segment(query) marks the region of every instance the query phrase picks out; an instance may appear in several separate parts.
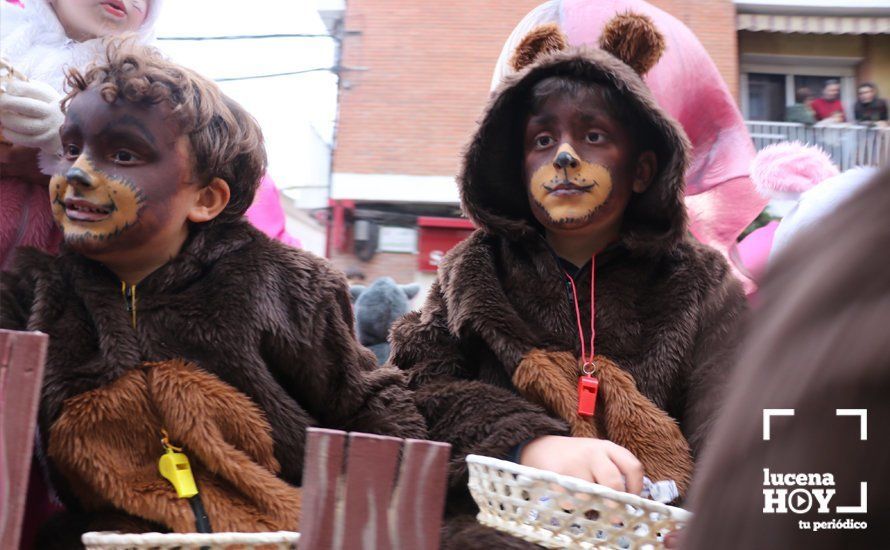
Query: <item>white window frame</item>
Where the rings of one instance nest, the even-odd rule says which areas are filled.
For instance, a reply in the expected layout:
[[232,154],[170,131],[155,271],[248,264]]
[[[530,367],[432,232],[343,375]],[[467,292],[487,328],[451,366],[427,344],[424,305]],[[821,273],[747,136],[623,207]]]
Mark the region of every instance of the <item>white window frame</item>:
[[842,97],[845,98],[844,107],[849,116],[852,116],[853,108],[856,101],[856,67],[864,59],[857,57],[834,57],[757,54],[742,54],[740,66],[740,100],[742,113],[746,120],[749,116],[749,98],[748,77],[749,73],[779,74],[786,76],[786,105],[795,104],[794,76],[811,76],[838,75],[841,80]]

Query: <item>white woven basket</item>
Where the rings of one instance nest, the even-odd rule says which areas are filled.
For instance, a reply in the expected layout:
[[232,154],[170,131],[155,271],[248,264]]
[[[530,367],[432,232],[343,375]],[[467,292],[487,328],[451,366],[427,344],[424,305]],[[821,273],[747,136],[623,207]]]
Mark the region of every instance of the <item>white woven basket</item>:
[[478,455],[468,455],[466,459],[469,467],[469,489],[480,510],[477,518],[480,523],[548,548],[615,549],[653,550],[663,548],[664,535],[682,528],[692,515],[687,511],[575,478]]
[[235,533],[181,534],[177,533],[163,534],[159,533],[125,534],[110,532],[89,532],[82,535],[82,542],[88,550],[141,550],[145,549],[162,550],[180,549],[185,550],[198,550],[206,547],[212,550],[223,550],[231,548],[252,549],[262,546],[263,550],[272,549],[291,550],[296,548],[301,534],[294,532],[280,531],[278,532],[250,533]]

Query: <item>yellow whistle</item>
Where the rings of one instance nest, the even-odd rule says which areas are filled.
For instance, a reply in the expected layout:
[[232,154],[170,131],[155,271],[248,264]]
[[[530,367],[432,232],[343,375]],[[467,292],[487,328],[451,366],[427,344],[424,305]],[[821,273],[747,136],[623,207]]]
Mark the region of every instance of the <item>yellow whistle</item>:
[[165,454],[160,457],[159,464],[159,470],[161,475],[169,481],[174,487],[179,498],[189,498],[195,496],[198,492],[187,456],[168,448]]

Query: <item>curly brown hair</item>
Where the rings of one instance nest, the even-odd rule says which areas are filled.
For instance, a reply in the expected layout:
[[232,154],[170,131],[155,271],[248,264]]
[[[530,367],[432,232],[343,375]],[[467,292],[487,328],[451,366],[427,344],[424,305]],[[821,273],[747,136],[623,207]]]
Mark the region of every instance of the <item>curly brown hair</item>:
[[262,133],[258,123],[244,108],[223,93],[215,83],[193,71],[166,60],[157,49],[136,43],[131,39],[114,38],[106,42],[104,56],[82,73],[74,68],[68,70],[67,83],[70,90],[62,102],[63,112],[76,94],[96,86],[107,103],[122,99],[133,103],[150,104],[166,103],[170,107],[182,133],[188,135],[193,153],[195,175],[206,185],[216,176],[228,182],[231,194],[229,203],[215,221],[225,222],[240,219],[252,203],[260,180],[266,170],[267,160]]

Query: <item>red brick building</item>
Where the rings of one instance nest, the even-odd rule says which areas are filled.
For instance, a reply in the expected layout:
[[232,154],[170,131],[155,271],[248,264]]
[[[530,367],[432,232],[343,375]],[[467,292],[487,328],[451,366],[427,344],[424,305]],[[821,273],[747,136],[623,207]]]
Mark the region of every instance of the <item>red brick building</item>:
[[[332,216],[328,238],[329,255],[341,269],[360,267],[370,279],[386,273],[401,282],[423,280],[418,268],[433,269],[444,238],[458,238],[467,232],[451,223],[428,218],[459,216],[454,178],[459,168],[461,155],[487,100],[493,69],[504,42],[516,24],[542,0],[347,0],[343,23],[342,66],[336,146],[333,158],[331,194]],[[715,61],[731,90],[738,90],[738,59],[735,26],[735,8],[731,0],[652,0],[654,4],[678,17],[695,32]],[[416,216],[425,216],[419,225]]]

